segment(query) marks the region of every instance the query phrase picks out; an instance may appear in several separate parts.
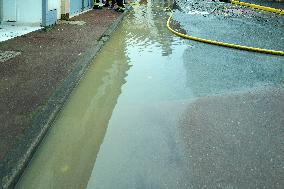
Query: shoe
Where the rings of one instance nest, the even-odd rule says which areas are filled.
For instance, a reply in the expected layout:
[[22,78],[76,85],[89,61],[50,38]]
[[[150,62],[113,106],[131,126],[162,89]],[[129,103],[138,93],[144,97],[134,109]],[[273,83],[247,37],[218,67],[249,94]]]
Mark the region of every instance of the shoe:
[[118,6],[115,10],[115,11],[120,12],[124,12],[125,10],[125,8]]
[[95,4],[93,7],[93,9],[102,9],[102,6],[99,4]]

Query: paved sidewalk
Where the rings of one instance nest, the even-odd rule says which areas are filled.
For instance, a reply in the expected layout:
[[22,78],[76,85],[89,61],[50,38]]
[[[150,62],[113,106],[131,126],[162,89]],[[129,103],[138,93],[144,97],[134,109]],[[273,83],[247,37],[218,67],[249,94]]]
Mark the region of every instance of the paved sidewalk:
[[79,21],[81,22],[60,23],[53,28],[49,28],[44,31],[38,31],[0,43],[0,124],[0,188],[5,188],[5,184],[10,184],[23,168],[33,151],[44,135],[53,119],[80,78],[88,65],[126,13],[119,13],[112,10],[103,9],[101,10],[92,10],[79,16],[72,18],[71,21]]

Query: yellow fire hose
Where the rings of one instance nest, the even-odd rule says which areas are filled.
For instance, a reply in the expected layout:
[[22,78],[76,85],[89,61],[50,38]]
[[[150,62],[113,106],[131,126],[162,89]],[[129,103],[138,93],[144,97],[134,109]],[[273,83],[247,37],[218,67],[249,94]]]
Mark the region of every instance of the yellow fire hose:
[[[170,25],[173,13],[167,20],[167,27],[170,31],[176,35],[186,39],[192,40],[205,43],[221,46],[238,49],[241,50],[251,51],[261,53],[276,55],[284,56],[284,51],[282,51],[266,49],[259,48],[246,46],[242,45],[228,43],[217,41],[205,39],[188,35],[181,33],[172,29]],[[283,14],[283,10],[278,9],[276,9],[268,7],[260,6],[262,11],[266,9],[268,11],[269,9],[269,12],[276,11],[275,13]],[[237,3],[242,3],[240,2],[238,1],[239,2]],[[278,10],[279,10],[281,11],[279,12]],[[235,2],[237,2],[237,1],[234,1]],[[244,3],[247,4],[249,3]],[[247,6],[246,4],[245,6]],[[254,4],[253,6],[255,6]],[[232,2],[233,3],[233,0]]]
[[280,9],[278,9],[270,7],[262,6],[260,5],[247,3],[233,0],[230,1],[232,2],[230,3],[239,5],[243,6],[250,7],[252,8],[261,10],[270,12],[278,14],[284,15],[284,10]]

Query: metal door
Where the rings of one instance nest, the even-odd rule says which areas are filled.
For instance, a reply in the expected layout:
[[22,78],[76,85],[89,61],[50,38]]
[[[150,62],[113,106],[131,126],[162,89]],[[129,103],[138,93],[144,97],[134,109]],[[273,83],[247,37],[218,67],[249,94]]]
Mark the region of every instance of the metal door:
[[16,0],[3,0],[3,21],[16,21],[16,15],[17,17],[16,10],[17,10],[16,5]]

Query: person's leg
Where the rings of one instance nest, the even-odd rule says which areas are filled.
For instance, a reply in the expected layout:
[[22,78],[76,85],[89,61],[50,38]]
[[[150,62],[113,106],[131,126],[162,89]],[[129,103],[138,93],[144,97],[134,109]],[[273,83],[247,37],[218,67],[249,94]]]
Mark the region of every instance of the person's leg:
[[105,7],[109,7],[110,6],[109,1],[110,0],[106,0],[104,6]]
[[116,0],[112,0],[111,7],[113,8],[116,2]]
[[99,4],[100,0],[94,0],[94,4],[93,8],[95,9],[99,9]]
[[117,0],[117,5],[120,7],[124,7],[123,2],[123,0]]

